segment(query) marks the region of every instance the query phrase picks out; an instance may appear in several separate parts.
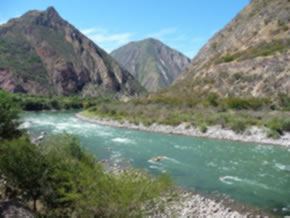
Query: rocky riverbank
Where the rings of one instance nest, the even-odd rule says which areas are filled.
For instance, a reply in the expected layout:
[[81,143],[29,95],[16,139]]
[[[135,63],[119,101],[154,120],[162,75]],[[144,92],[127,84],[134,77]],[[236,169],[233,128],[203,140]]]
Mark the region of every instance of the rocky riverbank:
[[270,217],[272,216],[262,212],[255,209],[244,206],[245,205],[238,204],[231,200],[226,198],[222,199],[215,199],[203,196],[199,194],[191,192],[181,190],[176,192],[176,197],[173,198],[170,194],[168,197],[162,197],[156,205],[155,203],[152,210],[148,209],[147,217],[153,217],[151,218],[161,217],[180,217],[184,218],[193,217],[203,218],[207,217],[222,218],[220,217],[227,218],[266,217]]
[[[143,210],[145,217],[152,218],[179,217],[182,218],[194,217],[203,218],[209,217],[220,218],[232,218],[269,217],[273,216],[267,213],[255,208],[236,202],[224,195],[205,195],[191,191],[187,191],[181,188],[176,187],[169,193],[165,194],[159,198],[149,202],[144,206]],[[124,173],[131,168],[121,165],[111,164],[110,161],[101,161],[105,168],[108,173],[116,174],[120,174]]]
[[211,138],[214,139],[220,139],[237,141],[258,143],[267,144],[280,145],[290,147],[290,133],[286,133],[278,139],[268,138],[266,129],[256,127],[252,127],[248,129],[242,134],[237,134],[232,130],[228,129],[224,129],[219,126],[208,127],[207,131],[203,133],[198,129],[191,126],[187,126],[186,124],[181,124],[178,126],[170,126],[164,125],[154,124],[150,126],[145,126],[142,124],[137,125],[130,123],[126,121],[122,122],[117,121],[108,119],[93,117],[88,117],[81,113],[77,113],[76,117],[82,120],[102,125],[106,125],[114,127],[123,128],[146,131],[157,132],[171,134],[175,134],[191,136]]

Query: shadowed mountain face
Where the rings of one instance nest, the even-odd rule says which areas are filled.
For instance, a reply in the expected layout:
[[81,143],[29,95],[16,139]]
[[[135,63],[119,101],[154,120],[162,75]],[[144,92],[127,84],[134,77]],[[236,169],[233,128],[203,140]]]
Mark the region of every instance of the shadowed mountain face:
[[80,94],[85,95],[96,96],[105,94],[120,95],[134,95],[143,90],[137,81],[123,68],[103,50],[96,45],[82,34],[74,27],[60,17],[54,8],[50,7],[45,11],[30,11],[19,18],[10,20],[8,23],[0,26],[0,88],[12,92],[20,92],[41,95],[57,94],[62,95]]
[[186,67],[190,62],[188,58],[179,52],[165,45],[161,42],[154,39],[151,38],[136,42],[132,42],[112,52],[111,55],[134,76],[147,90],[153,92],[159,90],[168,86],[184,71]]
[[290,0],[252,0],[250,4],[235,17],[224,29],[219,32],[204,46],[193,60],[188,69],[166,94],[178,96],[185,94],[189,96],[194,93],[203,94],[214,92],[224,96],[253,96],[257,97],[268,96],[275,96],[280,93],[290,93]]

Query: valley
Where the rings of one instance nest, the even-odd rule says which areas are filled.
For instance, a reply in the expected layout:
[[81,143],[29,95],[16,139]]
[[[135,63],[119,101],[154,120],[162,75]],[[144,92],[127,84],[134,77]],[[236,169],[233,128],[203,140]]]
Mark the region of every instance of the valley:
[[[281,217],[290,215],[290,21],[290,0],[245,0],[243,7],[238,3],[223,3],[227,8],[219,16],[209,9],[209,4],[187,2],[190,6],[167,2],[162,5],[162,9],[171,9],[171,13],[164,13],[159,4],[158,13],[145,5],[116,3],[121,9],[125,6],[134,9],[128,14],[103,2],[75,13],[77,8],[83,8],[85,4],[73,3],[71,8],[55,2],[56,7],[48,6],[43,2],[39,3],[42,7],[31,8],[22,15],[0,22],[0,217],[213,217]],[[165,25],[157,32],[152,28],[161,24]],[[101,24],[111,26],[111,30],[103,28]],[[106,13],[102,6],[115,12]],[[139,20],[139,13],[148,19]],[[220,4],[210,2],[220,9]],[[178,10],[181,6],[186,13]]]

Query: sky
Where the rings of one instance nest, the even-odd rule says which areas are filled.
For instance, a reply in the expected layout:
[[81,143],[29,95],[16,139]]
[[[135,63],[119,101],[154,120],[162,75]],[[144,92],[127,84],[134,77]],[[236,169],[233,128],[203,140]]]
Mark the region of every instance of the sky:
[[18,17],[30,10],[45,10],[48,6],[52,6],[58,11],[61,16],[76,27],[83,33],[108,52],[126,44],[131,41],[136,41],[151,37],[156,38],[173,48],[178,50],[192,59],[199,50],[214,34],[225,26],[233,18],[248,4],[250,0],[0,0],[0,24],[6,22],[11,18]]

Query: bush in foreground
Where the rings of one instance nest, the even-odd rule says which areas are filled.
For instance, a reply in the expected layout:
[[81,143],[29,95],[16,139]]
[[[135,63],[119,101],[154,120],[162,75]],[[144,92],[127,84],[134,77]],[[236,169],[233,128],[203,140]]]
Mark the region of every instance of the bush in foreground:
[[[61,216],[104,217],[120,217],[137,216],[141,215],[143,206],[149,201],[159,197],[162,193],[168,191],[171,186],[170,180],[165,175],[158,178],[153,178],[146,174],[135,170],[127,170],[126,172],[113,175],[105,172],[101,165],[97,163],[94,157],[90,155],[80,147],[78,140],[72,137],[66,135],[64,136],[57,136],[49,138],[39,145],[31,144],[29,140],[25,138],[18,139],[1,143],[0,148],[0,174],[2,174],[7,182],[5,187],[13,190],[17,198],[27,203],[33,201],[35,210],[42,214],[57,217]],[[37,210],[37,205],[42,205],[43,209]]]

